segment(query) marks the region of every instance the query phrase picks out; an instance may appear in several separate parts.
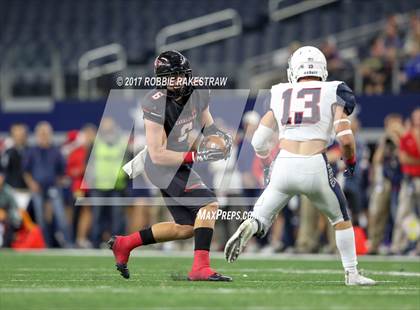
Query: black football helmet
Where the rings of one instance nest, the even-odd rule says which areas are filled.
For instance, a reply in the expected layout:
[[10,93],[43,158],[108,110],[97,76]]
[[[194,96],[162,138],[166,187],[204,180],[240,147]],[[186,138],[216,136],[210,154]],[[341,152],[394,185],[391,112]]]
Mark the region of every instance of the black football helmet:
[[[192,73],[188,59],[178,51],[173,50],[163,52],[155,59],[154,66],[154,72],[157,77],[165,77],[176,76],[180,74],[184,74],[187,79],[191,77]],[[184,86],[179,89],[171,91],[169,89],[167,92],[167,96],[171,97],[188,96],[192,91],[192,86]]]

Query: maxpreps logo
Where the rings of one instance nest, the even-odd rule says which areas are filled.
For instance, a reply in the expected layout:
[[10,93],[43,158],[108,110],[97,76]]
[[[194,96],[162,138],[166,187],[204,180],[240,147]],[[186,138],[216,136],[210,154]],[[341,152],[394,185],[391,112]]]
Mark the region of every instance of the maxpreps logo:
[[219,209],[216,211],[208,211],[204,209],[200,209],[197,215],[197,218],[201,220],[245,220],[251,217],[252,212],[250,211],[230,211]]

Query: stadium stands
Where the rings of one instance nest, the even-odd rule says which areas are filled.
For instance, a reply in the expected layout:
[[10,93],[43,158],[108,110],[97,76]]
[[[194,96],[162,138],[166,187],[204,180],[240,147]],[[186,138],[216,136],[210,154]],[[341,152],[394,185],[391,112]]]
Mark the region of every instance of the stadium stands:
[[[297,38],[305,42],[347,29],[383,19],[390,13],[408,12],[418,7],[419,1],[408,0],[392,1],[339,1],[278,22],[271,21],[268,15],[268,0],[249,0],[245,1],[235,0],[225,1],[221,0],[209,1],[204,5],[198,5],[192,0],[170,1],[135,0],[117,1],[46,0],[40,1],[31,0],[25,1],[0,0],[0,12],[9,12],[3,16],[0,39],[0,59],[3,69],[13,71],[16,78],[13,89],[15,94],[48,94],[50,90],[52,55],[58,56],[66,78],[67,93],[72,95],[78,68],[78,61],[81,55],[91,49],[115,42],[120,44],[126,49],[129,63],[149,68],[155,53],[155,37],[159,30],[168,25],[228,8],[232,8],[239,12],[243,25],[242,35],[185,51],[192,63],[199,67],[199,73],[233,75],[246,59],[287,46]],[[283,1],[279,4],[284,7],[297,1]]]

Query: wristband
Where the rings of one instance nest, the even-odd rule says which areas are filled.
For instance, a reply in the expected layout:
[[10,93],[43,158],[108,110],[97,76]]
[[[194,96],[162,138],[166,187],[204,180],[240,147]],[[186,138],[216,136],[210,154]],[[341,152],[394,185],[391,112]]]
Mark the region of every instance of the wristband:
[[351,124],[351,121],[348,119],[339,119],[333,122],[334,127],[335,126],[339,124],[340,123],[346,123]]
[[194,162],[195,160],[195,158],[196,152],[191,151],[189,152],[185,152],[184,154],[184,158],[183,163],[185,164],[189,164]]
[[349,135],[353,135],[353,133],[351,129],[347,129],[347,130],[340,131],[340,132],[336,134],[336,136],[337,138],[342,136]]

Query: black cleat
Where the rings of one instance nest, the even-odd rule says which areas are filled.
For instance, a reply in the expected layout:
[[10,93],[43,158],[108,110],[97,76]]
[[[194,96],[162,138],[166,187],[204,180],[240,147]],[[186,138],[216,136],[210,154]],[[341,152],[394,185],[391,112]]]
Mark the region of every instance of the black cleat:
[[215,273],[211,275],[206,279],[191,279],[189,276],[188,279],[190,281],[213,281],[226,282],[230,282],[234,280],[231,277],[223,275],[218,273]]
[[218,273],[215,273],[209,277],[208,280],[209,281],[213,281],[230,282],[234,280],[231,277],[223,275]]
[[123,278],[128,279],[130,278],[130,275],[129,270],[127,266],[127,264],[118,264],[118,262],[115,266],[117,267],[117,269],[120,273]]
[[[120,273],[123,278],[128,279],[130,278],[130,275],[129,270],[126,263],[117,263],[115,266]],[[113,247],[116,240],[116,236],[112,236],[107,242],[109,249],[113,251],[115,257],[115,255]]]
[[108,248],[111,250],[113,250],[113,246],[116,240],[116,236],[112,236],[107,242]]

